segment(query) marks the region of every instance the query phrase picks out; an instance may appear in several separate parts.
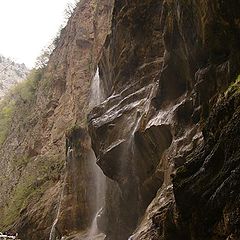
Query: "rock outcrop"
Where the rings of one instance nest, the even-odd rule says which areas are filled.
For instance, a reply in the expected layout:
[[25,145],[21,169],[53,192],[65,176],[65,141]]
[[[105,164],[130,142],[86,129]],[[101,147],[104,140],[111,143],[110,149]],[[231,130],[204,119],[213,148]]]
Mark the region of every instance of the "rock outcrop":
[[17,63],[12,60],[1,55],[0,56],[0,98],[2,99],[3,96],[16,84],[20,82],[26,78],[29,71],[25,65],[26,64],[21,64]]
[[[24,114],[16,112],[13,117],[12,128],[9,135],[1,148],[1,164],[0,173],[1,179],[0,190],[1,194],[0,205],[1,216],[0,221],[0,227],[2,231],[6,230],[17,231],[21,239],[48,239],[58,212],[60,195],[64,186],[64,176],[78,171],[71,165],[64,167],[66,160],[66,132],[76,126],[87,129],[87,114],[89,110],[89,102],[91,81],[95,74],[96,66],[102,46],[108,33],[112,9],[112,1],[104,1],[84,0],[79,3],[67,25],[62,31],[58,44],[51,56],[47,67],[42,74],[34,100],[31,106],[23,106]],[[86,206],[75,197],[80,198],[82,193],[74,192],[78,187],[87,192],[84,179],[89,178],[88,173],[82,170],[86,176],[81,179],[77,179],[78,186],[70,186],[73,180],[68,176],[66,186],[64,192],[63,206],[69,206],[66,210],[61,208],[60,217],[58,223],[60,233],[65,234],[75,230],[81,225],[80,231],[90,222],[92,217],[91,210],[88,219],[84,219],[88,212],[78,206]],[[78,216],[79,210],[84,216]],[[103,20],[104,24],[99,25]],[[78,169],[82,167],[77,165]]]
[[[136,226],[140,223],[132,239],[211,239],[238,238],[236,221],[227,227],[222,223],[237,216],[227,207],[227,213],[223,206],[228,203],[226,191],[221,196],[222,200],[215,198],[210,200],[213,207],[216,201],[220,201],[216,207],[219,215],[225,216],[216,218],[216,209],[212,209],[212,218],[202,214],[202,208],[210,199],[211,195],[206,195],[213,179],[218,178],[216,186],[212,187],[212,195],[226,179],[220,176],[222,171],[226,174],[228,164],[224,170],[217,169],[217,163],[207,157],[205,149],[197,150],[202,146],[208,145],[210,153],[214,148],[214,144],[209,147],[206,134],[209,130],[209,117],[216,108],[217,101],[228,87],[239,75],[239,11],[235,9],[239,4],[235,1],[225,4],[220,1],[122,1],[115,3],[112,25],[112,32],[105,44],[100,65],[100,75],[106,99],[101,105],[93,110],[89,118],[93,146],[98,158],[98,163],[106,175],[118,184],[109,184],[106,197],[105,224],[103,228],[109,239],[127,239]],[[202,171],[205,157],[212,167],[200,180],[196,170]],[[228,112],[222,111],[223,119],[232,119]],[[228,180],[228,185],[238,186],[238,180]],[[201,201],[202,193],[208,199]],[[174,179],[175,172],[180,166],[179,172]],[[232,124],[232,132],[238,126]],[[184,165],[187,160],[190,170]],[[233,190],[235,199],[238,191]],[[221,151],[227,151],[226,144]],[[234,151],[235,161],[238,153]],[[223,224],[227,230],[221,230]],[[221,129],[225,126],[222,121]],[[183,175],[179,174],[183,168]],[[234,206],[238,205],[236,199]],[[215,132],[211,131],[216,138]]]
[[[113,1],[81,0],[67,26],[63,30],[57,47],[53,52],[38,89],[35,104],[25,125],[20,125],[9,135],[2,148],[1,173],[2,179],[0,189],[5,195],[0,201],[0,208],[5,214],[0,225],[6,228],[13,224],[12,228],[18,231],[23,239],[47,239],[51,232],[60,237],[67,236],[71,239],[92,239],[92,229],[102,232],[100,239],[119,240],[152,240],[156,239],[173,240],[227,240],[240,238],[239,213],[239,87],[240,61],[240,1],[200,0],[158,0]],[[106,188],[98,188],[97,168],[95,160],[106,177]],[[16,207],[17,213],[10,220],[9,198],[11,208],[20,197],[22,204]],[[16,174],[16,158],[21,160]]]

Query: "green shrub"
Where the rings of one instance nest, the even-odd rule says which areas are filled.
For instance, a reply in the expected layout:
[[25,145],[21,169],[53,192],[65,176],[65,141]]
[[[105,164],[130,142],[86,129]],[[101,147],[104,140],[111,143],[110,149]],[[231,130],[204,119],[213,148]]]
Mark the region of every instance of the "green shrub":
[[29,102],[31,102],[35,96],[36,89],[40,80],[41,80],[42,76],[42,71],[41,69],[35,70],[37,69],[33,69],[30,73],[26,80],[23,81],[14,86],[10,91],[10,98],[13,98],[16,102],[16,103],[20,102],[21,104],[22,100],[24,103]]
[[14,101],[8,101],[10,102],[4,101],[3,103],[3,100],[0,104],[0,143],[1,145],[4,141],[6,137],[11,126],[11,121],[15,107]]
[[225,96],[227,97],[235,95],[240,93],[240,75],[239,75],[235,82],[231,84],[225,92]]
[[15,113],[21,114],[26,118],[29,113],[29,107],[32,106],[35,99],[37,86],[41,79],[43,71],[40,69],[33,69],[28,76],[27,79],[13,86],[10,90],[8,94],[4,96],[4,97],[0,102],[0,144],[2,144],[6,138],[8,134],[11,127],[12,121]]

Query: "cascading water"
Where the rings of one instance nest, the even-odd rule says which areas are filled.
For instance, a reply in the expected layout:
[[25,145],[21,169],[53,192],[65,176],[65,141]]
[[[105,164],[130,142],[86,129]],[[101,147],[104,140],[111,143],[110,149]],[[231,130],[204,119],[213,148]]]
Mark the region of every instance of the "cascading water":
[[[92,223],[87,234],[84,239],[89,240],[103,240],[106,236],[100,232],[98,228],[98,218],[104,206],[105,201],[106,183],[106,178],[102,172],[102,170],[97,166],[96,161],[96,157],[92,149],[88,160],[92,163],[89,165],[93,174],[93,179],[95,183],[96,191],[96,197],[91,200],[95,210],[95,214],[93,217]],[[62,188],[60,192],[58,204],[57,209],[56,217],[51,228],[50,237],[49,235],[49,240],[58,240],[63,239],[57,228],[57,224],[58,224],[61,213],[61,209],[64,198],[64,191],[67,179],[67,164],[70,163],[74,164],[73,157],[73,150],[69,147],[67,151],[65,167],[64,166],[65,171],[64,178],[62,184]],[[93,108],[101,103],[102,97],[100,85],[99,69],[97,68],[95,75],[92,80],[91,85],[91,89],[89,105],[90,109]],[[77,180],[74,180],[73,183],[76,186],[72,186],[77,192]],[[75,169],[78,167],[74,165],[73,168]]]
[[[98,228],[98,218],[100,215],[104,206],[105,202],[106,182],[106,178],[102,172],[102,170],[97,166],[96,162],[97,160],[93,151],[92,158],[94,159],[90,159],[95,163],[93,165],[95,176],[94,176],[96,184],[96,200],[95,198],[96,213],[89,230],[88,237],[87,239],[90,240],[98,239],[100,240],[105,238],[105,235],[100,232]],[[100,85],[99,67],[98,69],[97,67],[96,73],[92,81],[91,86],[91,98],[89,102],[90,108],[92,108],[100,104],[102,99],[102,95]]]
[[[150,112],[151,114],[151,101],[154,95],[155,97],[156,93],[156,90],[157,88],[154,83],[151,87],[147,100],[143,106],[141,113],[139,110],[139,116],[140,116],[136,121],[130,136],[129,143],[130,146],[131,144],[132,161],[134,161],[133,156],[135,150],[134,148],[136,147],[135,144],[134,136],[139,127],[141,119],[142,118],[147,118],[145,119],[144,120],[145,124],[147,123],[149,115]],[[137,239],[134,232],[128,237],[128,240],[133,240]],[[133,168],[133,176],[137,176],[137,173],[135,173],[136,169]],[[134,166],[138,165],[136,163],[132,163],[133,167]],[[135,186],[140,186],[140,184],[135,184]],[[143,127],[147,127],[145,126],[140,126]],[[169,176],[171,175],[169,174],[168,174]],[[165,193],[166,192],[162,193],[165,194]]]
[[[129,157],[130,155],[129,161],[131,161],[131,165],[128,161],[128,166],[129,164],[132,166],[131,173],[133,177],[132,176],[132,181],[135,181],[135,185],[134,183],[135,189],[137,186],[140,187],[140,185],[136,168],[135,166],[137,166],[136,160],[134,155],[136,154],[137,148],[136,150],[135,138],[135,134],[138,130],[140,127],[142,121],[144,121],[143,117],[144,118],[147,118],[150,111],[151,104],[151,100],[154,94],[154,86],[152,86],[150,90],[150,92],[146,102],[145,103],[141,108],[137,110],[136,118],[134,122],[132,130],[131,130],[128,142],[128,147],[127,151],[129,152]],[[137,202],[140,203],[141,196],[140,189],[136,189],[135,195],[136,194],[138,199]],[[134,235],[130,235],[128,238],[128,240],[132,240],[134,239]],[[141,206],[136,206],[136,209],[139,209],[140,207]],[[125,169],[123,165],[121,169]]]
[[100,78],[99,73],[99,69],[98,66],[95,74],[95,75],[92,80],[91,84],[91,88],[90,99],[89,104],[90,108],[93,108],[101,103],[102,97],[102,93],[100,85]]
[[[50,233],[49,240],[60,240],[60,237],[58,232],[57,231],[57,223],[58,223],[61,210],[61,205],[63,198],[64,193],[64,189],[66,182],[67,174],[65,173],[63,182],[61,192],[59,198],[59,203],[58,205],[56,217],[53,223]],[[67,158],[68,158],[70,154],[69,150],[68,149]],[[63,167],[66,168],[66,165]]]
[[98,228],[98,219],[100,216],[105,203],[106,182],[106,178],[102,172],[102,170],[97,166],[96,162],[96,158],[94,153],[92,150],[92,155],[91,160],[93,163],[92,168],[93,166],[94,178],[96,189],[96,198],[92,200],[96,201],[94,203],[96,211],[96,214],[95,214],[87,236],[87,240],[89,240],[100,239],[98,240],[104,239],[105,235],[100,232]]

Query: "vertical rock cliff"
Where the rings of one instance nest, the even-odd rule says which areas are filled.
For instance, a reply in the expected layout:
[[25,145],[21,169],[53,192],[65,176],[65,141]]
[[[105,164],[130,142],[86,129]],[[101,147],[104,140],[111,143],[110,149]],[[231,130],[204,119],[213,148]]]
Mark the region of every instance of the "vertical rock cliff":
[[[98,164],[106,175],[115,182],[108,182],[102,228],[110,239],[127,239],[138,225],[137,229],[130,239],[228,239],[239,239],[237,213],[232,213],[238,204],[238,194],[236,188],[240,182],[231,174],[237,174],[237,143],[228,155],[229,145],[224,141],[225,137],[238,139],[232,135],[228,136],[227,129],[220,133],[229,124],[229,128],[237,132],[237,124],[229,123],[238,110],[237,89],[233,97],[226,93],[229,86],[236,80],[239,73],[239,12],[236,7],[240,4],[236,1],[225,3],[221,1],[152,1],[116,1],[114,7],[111,33],[105,43],[100,64],[100,74],[106,100],[91,112],[89,119],[93,146],[98,158]],[[233,196],[231,202],[227,196],[231,191]],[[218,141],[226,143],[218,148]],[[224,189],[229,188],[229,193]]]
[[240,23],[240,3],[236,0],[223,1],[217,0],[158,0],[115,1],[111,0],[81,0],[67,25],[62,31],[59,42],[51,57],[39,83],[34,104],[28,110],[27,118],[23,123],[16,112],[12,130],[1,149],[1,190],[0,209],[4,216],[0,220],[1,228],[19,231],[21,239],[61,239],[64,235],[67,239],[150,240],[158,239],[171,240],[236,240],[240,238],[239,199],[239,125]]
[[[84,0],[79,3],[67,25],[62,31],[56,48],[51,55],[48,65],[41,74],[34,100],[30,106],[23,103],[20,110],[14,113],[11,131],[1,148],[1,168],[0,172],[1,180],[0,190],[1,194],[0,205],[1,214],[0,227],[2,231],[9,230],[19,232],[21,239],[48,239],[54,222],[58,216],[56,227],[60,235],[69,234],[77,230],[84,230],[90,225],[95,213],[87,199],[95,196],[82,198],[91,183],[93,176],[89,174],[89,162],[81,164],[79,159],[86,159],[88,154],[93,159],[87,132],[87,115],[90,110],[89,103],[91,83],[96,71],[101,49],[109,30],[112,8],[112,1],[99,1]],[[73,161],[66,165],[68,146],[73,150]],[[79,128],[84,134],[73,131]],[[67,138],[71,140],[66,143],[66,132]],[[86,181],[89,185],[85,186]]]

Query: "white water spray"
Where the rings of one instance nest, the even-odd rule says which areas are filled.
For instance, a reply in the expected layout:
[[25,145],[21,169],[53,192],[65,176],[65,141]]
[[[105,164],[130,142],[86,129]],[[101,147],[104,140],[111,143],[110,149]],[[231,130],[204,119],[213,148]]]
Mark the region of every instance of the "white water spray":
[[99,73],[99,69],[98,66],[94,77],[92,80],[91,85],[90,99],[89,104],[90,108],[92,108],[100,104],[102,99],[102,93],[100,85],[100,78]]
[[[92,165],[94,172],[94,180],[96,184],[96,198],[94,199],[96,208],[97,210],[88,233],[87,236],[87,240],[95,240],[93,239],[102,240],[106,237],[100,232],[97,225],[98,216],[99,217],[104,206],[105,200],[106,182],[106,178],[102,172],[102,170],[97,166],[96,162],[96,158],[94,153],[92,150],[92,156],[90,160],[94,163]],[[97,69],[91,83],[91,88],[89,104],[90,109],[100,104],[102,99],[102,95],[100,85],[99,67]],[[50,234],[49,240],[58,240],[60,236],[57,230],[57,223],[58,223],[61,211],[61,207],[64,196],[64,190],[66,182],[67,173],[65,173],[64,180],[62,185],[62,189],[59,198],[59,202],[56,217],[53,223]],[[67,162],[71,160],[72,154],[72,149],[69,148],[67,154]]]
[[[93,156],[91,160],[94,162],[93,166],[94,170],[96,187],[96,195],[95,204],[97,212],[96,213],[89,230],[88,236],[88,240],[100,239],[104,239],[105,235],[100,232],[98,228],[98,219],[100,216],[102,212],[105,203],[106,183],[106,178],[103,173],[101,169],[97,166],[96,162],[97,160],[95,156],[94,151],[92,155]],[[101,103],[102,98],[102,94],[100,84],[99,68],[97,66],[97,69],[94,77],[91,84],[91,97],[89,105],[90,105],[90,108],[93,108]]]

